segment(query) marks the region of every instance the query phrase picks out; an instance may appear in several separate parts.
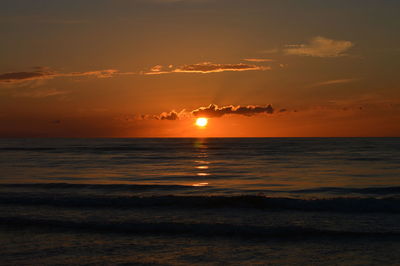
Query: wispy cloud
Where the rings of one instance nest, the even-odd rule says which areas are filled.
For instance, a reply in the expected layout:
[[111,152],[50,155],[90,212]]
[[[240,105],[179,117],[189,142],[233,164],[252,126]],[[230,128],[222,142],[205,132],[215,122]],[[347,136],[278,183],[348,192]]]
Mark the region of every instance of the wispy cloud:
[[204,62],[202,63],[192,64],[179,66],[175,68],[170,68],[170,70],[165,71],[161,71],[163,66],[157,65],[152,67],[150,72],[146,72],[143,74],[151,75],[158,74],[181,73],[203,73],[201,74],[214,73],[232,71],[252,71],[256,70],[261,71],[268,70],[272,69],[270,67],[253,65],[251,64],[237,63],[239,64],[219,64],[208,62]]
[[316,83],[311,85],[310,87],[314,87],[325,86],[339,84],[344,84],[354,82],[360,79],[353,78],[349,78],[347,79],[338,79],[325,81]]
[[56,72],[48,68],[42,67],[38,67],[31,71],[15,72],[9,72],[0,74],[0,83],[18,83],[27,81],[38,80],[42,80],[55,78],[60,77],[89,77],[89,76],[97,78],[109,78],[117,75],[121,75],[134,74],[129,72],[121,72],[117,70],[113,69],[100,70],[81,72],[76,72],[62,73]]
[[271,62],[276,61],[272,59],[256,58],[245,58],[247,59],[243,59],[243,61],[252,62]]
[[139,74],[150,75],[155,75],[177,73],[214,73],[230,71],[253,71],[257,70],[259,71],[270,70],[271,68],[267,66],[256,66],[258,65],[240,63],[236,64],[217,64],[209,62],[203,62],[203,63],[184,65],[176,67],[169,65],[165,67],[161,65],[156,65],[151,68],[150,71],[137,73],[135,72],[124,72],[114,69],[95,70],[80,72],[70,72],[64,73],[56,71],[46,67],[36,67],[29,71],[24,71],[0,73],[0,84],[10,84],[21,83],[29,81],[45,80],[62,77],[82,77],[105,78],[110,78],[118,76],[135,75]]
[[5,73],[0,74],[0,82],[5,83],[11,83],[25,81],[35,80],[48,79],[53,77],[55,73],[49,70],[42,69],[38,69],[33,71],[15,72],[11,72]]
[[345,52],[349,49],[355,45],[350,41],[329,39],[324,37],[318,37],[312,38],[308,44],[287,45],[284,50],[286,54],[291,55],[307,56],[318,57],[337,57],[346,55]]
[[240,64],[216,64],[209,62],[206,62],[202,63],[189,65],[185,65],[175,69],[174,72],[189,73],[211,73],[229,71],[240,71],[261,70],[267,70],[271,68],[267,67],[261,66],[239,63]]
[[119,70],[111,69],[107,69],[105,70],[100,70],[81,72],[61,73],[60,73],[55,76],[60,77],[80,77],[91,76],[97,78],[110,78],[114,76],[118,75],[135,74],[133,73],[128,73],[120,72]]

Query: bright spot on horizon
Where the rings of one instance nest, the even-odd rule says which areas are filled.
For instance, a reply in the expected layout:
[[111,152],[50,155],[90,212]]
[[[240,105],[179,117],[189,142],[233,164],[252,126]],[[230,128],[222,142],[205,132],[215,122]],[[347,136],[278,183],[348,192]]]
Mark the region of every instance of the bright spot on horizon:
[[199,117],[201,118],[197,118],[196,123],[197,126],[201,127],[205,127],[208,123],[208,119],[203,117]]

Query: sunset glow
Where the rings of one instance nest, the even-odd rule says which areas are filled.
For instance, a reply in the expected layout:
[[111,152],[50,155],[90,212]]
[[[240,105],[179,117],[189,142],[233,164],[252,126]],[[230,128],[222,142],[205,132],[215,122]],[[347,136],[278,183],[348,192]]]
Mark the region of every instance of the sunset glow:
[[400,178],[400,0],[54,0],[0,0],[0,229],[0,265],[104,264],[139,265],[352,265],[357,264],[400,265]]
[[[400,26],[400,21],[396,12],[400,7],[400,1],[388,1],[368,0],[369,5],[355,1],[326,1],[310,0],[304,5],[297,1],[242,0],[158,0],[50,1],[6,0],[0,10],[3,44],[0,54],[0,137],[186,137],[295,137],[400,136],[400,78],[394,70],[398,69],[400,36],[396,31]],[[365,8],[376,12],[373,18],[366,12],[359,12]],[[324,18],[324,24],[315,23],[314,16]],[[212,125],[207,123],[204,118],[212,119]]]

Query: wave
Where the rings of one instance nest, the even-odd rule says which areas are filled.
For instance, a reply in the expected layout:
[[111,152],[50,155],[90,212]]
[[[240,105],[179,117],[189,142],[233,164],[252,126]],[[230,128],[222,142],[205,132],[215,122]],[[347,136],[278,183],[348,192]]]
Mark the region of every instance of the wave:
[[290,193],[326,193],[347,194],[349,193],[362,194],[387,195],[390,194],[400,194],[400,187],[395,186],[397,187],[377,187],[359,188],[355,188],[333,187],[325,187],[309,189],[298,190],[290,191]]
[[[209,186],[205,187],[198,187],[191,185],[177,185],[155,184],[91,184],[65,183],[60,182],[58,183],[28,183],[0,184],[0,188],[14,188],[41,189],[45,189],[49,191],[54,190],[68,190],[72,191],[81,190],[95,190],[118,191],[130,191],[135,192],[156,190],[159,191],[166,191],[195,190],[201,190],[214,188]],[[295,195],[302,194],[326,194],[347,195],[352,194],[386,196],[400,196],[400,186],[394,186],[390,187],[378,187],[356,188],[334,187],[325,187],[295,190],[278,190],[274,189],[254,190],[246,191],[252,193],[274,194],[279,193],[291,194]],[[269,187],[283,187],[283,184],[268,184]],[[194,182],[195,180],[191,175],[190,177]],[[173,178],[173,176],[169,176],[169,178]],[[185,178],[179,176],[177,178]]]
[[189,189],[193,189],[193,186],[177,185],[145,184],[85,184],[63,183],[18,183],[14,184],[0,184],[0,188],[20,188],[41,189],[45,189],[49,190],[53,189],[60,190],[58,189],[69,190],[74,191],[78,189],[91,190],[105,190],[128,191],[133,191],[158,190],[172,190]]
[[249,209],[256,209],[268,211],[281,211],[288,210],[312,212],[338,212],[361,213],[372,213],[376,212],[385,213],[400,213],[400,198],[391,197],[383,198],[343,198],[315,199],[277,198],[271,197],[246,195],[240,196],[180,196],[174,195],[141,197],[143,196],[117,196],[95,195],[87,195],[73,194],[75,195],[41,193],[43,194],[0,193],[0,205],[42,206],[71,208],[112,208],[116,209],[147,208],[200,209],[234,208]]
[[30,229],[34,228],[55,231],[75,231],[101,233],[113,233],[134,234],[147,235],[151,234],[162,235],[184,235],[208,237],[220,237],[261,238],[286,238],[333,237],[385,237],[396,238],[400,237],[400,232],[381,232],[359,231],[340,231],[302,227],[298,226],[265,226],[241,225],[222,223],[180,223],[168,222],[152,223],[133,221],[118,222],[108,221],[71,221],[51,219],[20,217],[0,217],[0,226],[13,229]]

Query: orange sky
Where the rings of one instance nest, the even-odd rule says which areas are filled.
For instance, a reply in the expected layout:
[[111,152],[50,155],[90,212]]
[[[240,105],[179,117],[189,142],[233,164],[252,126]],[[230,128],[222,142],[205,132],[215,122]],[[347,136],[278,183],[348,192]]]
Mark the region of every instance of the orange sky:
[[[229,0],[151,0],[51,1],[5,0],[0,11],[0,28],[1,32],[0,57],[0,137],[293,137],[322,136],[400,136],[400,79],[398,75],[400,51],[400,37],[397,33],[400,23],[396,10],[400,8],[399,1],[333,1],[328,3],[315,0],[293,1]],[[201,130],[193,124],[199,115],[210,117],[208,126]]]

